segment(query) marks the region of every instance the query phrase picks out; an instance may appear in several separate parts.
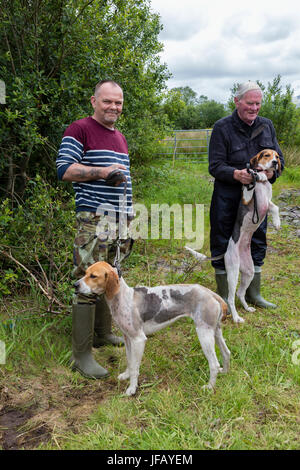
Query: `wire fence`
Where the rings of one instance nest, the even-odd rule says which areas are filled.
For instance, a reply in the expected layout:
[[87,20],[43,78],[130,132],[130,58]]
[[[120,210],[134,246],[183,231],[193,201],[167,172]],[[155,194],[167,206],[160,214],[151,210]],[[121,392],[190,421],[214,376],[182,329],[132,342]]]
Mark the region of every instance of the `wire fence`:
[[208,154],[209,142],[212,130],[212,129],[194,129],[190,130],[174,130],[172,135],[160,141],[160,150],[157,154],[168,158],[172,158],[173,162],[176,160],[183,160],[191,162],[204,163],[208,162]]

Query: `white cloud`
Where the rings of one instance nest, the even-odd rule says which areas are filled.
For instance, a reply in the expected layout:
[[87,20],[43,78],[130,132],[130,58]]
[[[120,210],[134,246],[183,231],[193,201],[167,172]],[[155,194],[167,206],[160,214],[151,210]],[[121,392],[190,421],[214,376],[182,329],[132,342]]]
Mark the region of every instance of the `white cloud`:
[[300,19],[300,10],[293,0],[280,1],[276,0],[253,0],[246,5],[239,0],[185,0],[151,0],[152,10],[160,14],[164,29],[160,36],[165,48],[161,55],[161,60],[166,63],[173,76],[168,83],[169,88],[188,85],[198,93],[220,101],[226,102],[230,95],[230,89],[236,81],[259,80],[266,84],[273,81],[276,75],[281,74],[283,84],[291,84],[296,94],[300,94],[300,33],[299,29]]

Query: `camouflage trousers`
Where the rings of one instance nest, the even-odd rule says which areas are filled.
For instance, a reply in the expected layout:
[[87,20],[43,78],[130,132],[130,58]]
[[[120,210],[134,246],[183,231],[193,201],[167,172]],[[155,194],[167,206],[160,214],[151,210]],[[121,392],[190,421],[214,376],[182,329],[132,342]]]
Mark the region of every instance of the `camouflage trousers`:
[[[115,259],[117,246],[117,241],[119,234],[119,225],[114,218],[108,216],[98,215],[92,212],[79,212],[76,216],[76,224],[77,232],[75,238],[73,255],[74,261],[73,278],[78,279],[84,276],[87,267],[99,261],[105,261],[110,264],[113,264]],[[132,249],[133,242],[132,238],[122,239],[120,245],[120,262],[129,255]],[[96,296],[88,296],[76,293],[73,297],[73,304],[82,303],[96,303]],[[127,221],[127,226],[129,225],[130,221]]]

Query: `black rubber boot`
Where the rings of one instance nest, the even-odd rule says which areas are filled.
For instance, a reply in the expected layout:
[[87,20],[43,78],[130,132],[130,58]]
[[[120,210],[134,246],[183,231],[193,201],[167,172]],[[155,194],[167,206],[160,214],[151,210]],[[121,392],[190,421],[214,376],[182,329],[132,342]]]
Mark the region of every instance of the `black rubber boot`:
[[261,271],[259,267],[255,267],[255,272],[254,277],[246,292],[245,298],[247,303],[263,308],[278,308],[276,307],[278,306],[273,303],[267,301],[262,297],[260,292],[261,288]]
[[84,377],[96,379],[102,378],[108,376],[108,371],[98,364],[92,356],[92,346],[94,329],[95,309],[95,305],[82,303],[73,305],[72,320],[72,346],[73,352],[71,360],[71,368],[80,372]]
[[106,345],[111,345],[119,346],[124,345],[124,340],[122,337],[116,336],[112,333],[112,319],[109,307],[108,306],[103,295],[97,299],[96,303],[95,318],[94,337],[93,342],[93,346],[96,348]]
[[228,289],[227,274],[225,270],[217,269],[215,269],[215,276],[217,287],[217,292],[227,304],[228,308],[228,313],[226,314],[230,315],[231,313],[230,306],[229,308],[228,301]]

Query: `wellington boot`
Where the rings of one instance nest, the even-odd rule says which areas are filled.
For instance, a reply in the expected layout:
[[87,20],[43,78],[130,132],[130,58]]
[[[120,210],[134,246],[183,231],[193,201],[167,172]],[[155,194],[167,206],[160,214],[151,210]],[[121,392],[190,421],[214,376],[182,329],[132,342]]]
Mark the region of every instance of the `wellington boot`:
[[258,267],[255,267],[255,272],[254,277],[246,292],[245,298],[247,303],[263,308],[278,308],[276,307],[278,306],[273,303],[267,301],[262,297],[260,292],[261,288],[261,273]]
[[112,344],[117,346],[124,345],[124,340],[122,337],[116,336],[112,333],[112,319],[109,307],[108,306],[103,295],[97,299],[96,303],[95,316],[95,322],[94,333],[93,346],[96,348],[106,345]]
[[217,269],[215,269],[215,276],[217,287],[217,292],[227,304],[228,308],[228,310],[227,314],[230,315],[231,313],[230,306],[229,308],[228,301],[228,287],[227,274],[225,270]]
[[99,379],[108,375],[108,371],[99,365],[92,356],[92,345],[94,328],[95,312],[95,305],[81,303],[73,305],[72,320],[72,342],[73,352],[71,360],[71,365],[73,370],[77,370],[84,376],[88,378]]

